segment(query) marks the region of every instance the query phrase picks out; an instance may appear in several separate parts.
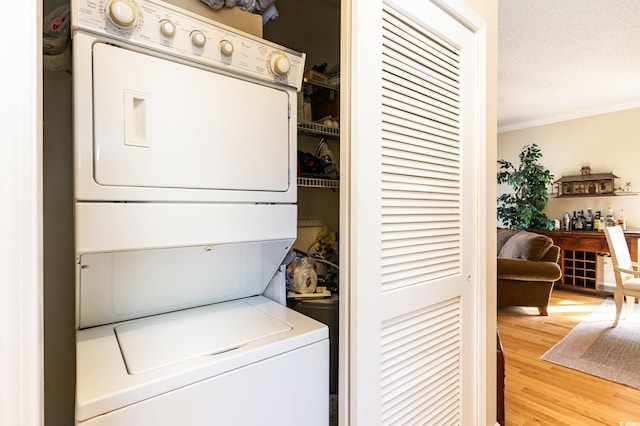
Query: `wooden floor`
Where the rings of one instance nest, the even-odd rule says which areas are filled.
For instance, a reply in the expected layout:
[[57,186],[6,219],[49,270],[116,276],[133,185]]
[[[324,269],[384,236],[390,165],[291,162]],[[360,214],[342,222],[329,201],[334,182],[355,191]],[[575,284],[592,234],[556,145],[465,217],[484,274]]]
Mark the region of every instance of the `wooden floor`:
[[602,302],[602,298],[568,291],[554,290],[548,317],[539,316],[537,309],[512,307],[498,310],[498,328],[503,344],[506,368],[505,379],[505,408],[506,426],[529,425],[640,425],[640,390],[611,382],[540,360],[541,356]]

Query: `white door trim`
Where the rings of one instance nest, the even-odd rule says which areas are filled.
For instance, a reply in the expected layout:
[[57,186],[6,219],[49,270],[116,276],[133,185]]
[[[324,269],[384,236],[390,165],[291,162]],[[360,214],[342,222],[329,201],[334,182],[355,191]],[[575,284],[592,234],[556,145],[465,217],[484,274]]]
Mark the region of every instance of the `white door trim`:
[[0,353],[0,377],[2,377],[0,405],[0,424],[33,426],[43,424],[44,415],[43,398],[43,363],[42,284],[43,280],[42,235],[42,47],[42,0],[29,0],[12,4],[12,17],[5,22],[0,31],[3,39],[12,41],[3,45],[2,55],[12,65],[4,67],[5,88],[0,128],[2,151],[0,158],[0,251],[0,284],[2,288],[2,306],[0,310],[0,334],[3,338],[3,349]]

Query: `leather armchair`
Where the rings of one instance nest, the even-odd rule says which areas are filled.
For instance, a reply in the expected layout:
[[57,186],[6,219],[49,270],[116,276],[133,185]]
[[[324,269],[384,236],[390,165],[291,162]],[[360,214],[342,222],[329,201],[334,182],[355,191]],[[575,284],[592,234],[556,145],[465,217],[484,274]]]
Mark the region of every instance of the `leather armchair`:
[[518,306],[537,307],[541,315],[548,315],[547,308],[554,283],[562,277],[561,269],[558,263],[560,255],[560,248],[553,244],[552,238],[531,232],[507,229],[498,229],[497,288],[498,299],[497,301],[498,307],[511,306]]

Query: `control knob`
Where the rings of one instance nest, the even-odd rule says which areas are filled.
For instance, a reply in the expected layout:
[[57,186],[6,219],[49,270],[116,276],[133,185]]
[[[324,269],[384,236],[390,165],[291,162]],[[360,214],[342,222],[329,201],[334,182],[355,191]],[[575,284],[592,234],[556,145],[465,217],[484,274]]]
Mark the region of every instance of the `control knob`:
[[168,37],[173,37],[175,34],[176,28],[174,23],[169,20],[165,19],[162,19],[159,23],[160,30],[162,34]]
[[277,54],[272,57],[270,63],[271,70],[275,75],[279,76],[283,76],[287,75],[290,69],[291,64],[289,59],[286,55],[282,54]]
[[233,52],[234,48],[232,43],[230,41],[226,40],[222,40],[219,45],[221,53],[226,56],[231,56]]
[[134,27],[136,23],[136,11],[134,6],[129,0],[112,0],[107,9],[107,15],[110,21],[119,28],[125,29],[129,29]]
[[204,46],[206,42],[206,38],[203,32],[199,30],[195,30],[191,32],[191,38],[192,42],[195,46],[202,47]]

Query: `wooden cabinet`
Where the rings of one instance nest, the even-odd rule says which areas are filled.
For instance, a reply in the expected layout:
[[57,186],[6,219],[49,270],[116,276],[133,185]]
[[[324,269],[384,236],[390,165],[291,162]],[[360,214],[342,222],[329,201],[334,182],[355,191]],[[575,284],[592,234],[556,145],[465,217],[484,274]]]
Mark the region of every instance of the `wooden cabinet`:
[[[597,288],[597,256],[601,253],[610,253],[604,232],[572,231],[552,231],[535,229],[530,231],[551,237],[556,245],[561,248],[560,264],[562,271],[562,278],[556,282],[556,286],[567,289],[601,293],[607,293],[607,291]],[[640,231],[625,231],[625,236],[629,247],[632,260],[638,261],[638,240],[640,236]]]

